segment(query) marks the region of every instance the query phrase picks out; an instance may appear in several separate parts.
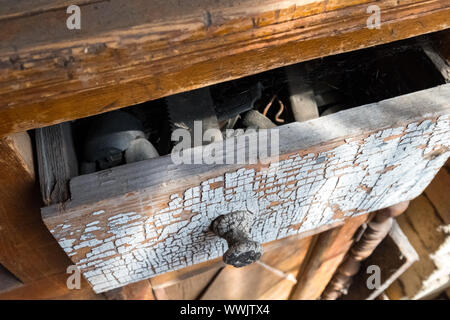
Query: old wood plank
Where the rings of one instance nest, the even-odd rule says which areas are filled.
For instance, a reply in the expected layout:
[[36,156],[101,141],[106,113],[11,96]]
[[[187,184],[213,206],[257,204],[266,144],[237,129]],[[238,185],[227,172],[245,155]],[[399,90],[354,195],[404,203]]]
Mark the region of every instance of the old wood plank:
[[[72,179],[71,184],[72,200],[60,205],[43,208],[44,221],[60,244],[99,292],[170,271],[216,258],[222,255],[227,244],[209,231],[210,223],[219,215],[242,209],[252,212],[255,218],[251,232],[253,238],[263,243],[293,235],[314,232],[349,218],[381,209],[418,196],[449,157],[449,132],[450,84],[435,88],[344,111],[321,118],[279,127],[280,157],[270,159],[270,164],[224,165],[174,165],[170,156],[135,163]],[[246,152],[245,146],[233,146],[233,151]],[[202,152],[202,148],[194,148],[193,153]],[[222,147],[226,141],[215,144]],[[136,271],[130,274],[129,268]]]
[[36,184],[33,163],[31,155],[32,151],[31,142],[27,133],[20,133],[0,139],[0,185],[4,186],[0,188],[0,263],[25,284],[36,281],[54,274],[65,271],[70,261],[50,234],[41,219],[39,209],[42,205]]
[[71,262],[42,222],[39,209],[42,205],[39,189],[36,184],[32,153],[31,140],[27,133],[19,133],[0,139],[0,184],[7,187],[0,188],[0,262],[24,284],[19,287],[0,294],[0,299],[78,299],[99,298],[85,280],[81,282],[81,290],[69,290],[66,284],[68,275],[66,271]]
[[78,175],[78,162],[75,152],[70,122],[64,123],[35,130],[38,166],[39,170],[39,179],[43,200],[46,205],[56,204],[70,199],[69,183],[70,179]]
[[[65,6],[69,2],[42,1],[32,7],[29,0],[19,4],[3,6],[0,15],[0,28],[5,31],[0,36],[0,136],[88,116],[220,82],[311,59],[394,41],[448,28],[450,7],[446,1],[432,0],[407,0],[400,3],[395,0],[372,1],[362,0],[348,1],[306,0],[299,1],[247,0],[237,3],[227,0],[203,0],[181,4],[177,1],[133,1],[123,0],[101,1],[70,1],[81,6],[82,30],[68,30],[65,24],[68,17]],[[370,4],[379,5],[383,22],[380,29],[368,29],[366,23],[370,15],[366,10]]]

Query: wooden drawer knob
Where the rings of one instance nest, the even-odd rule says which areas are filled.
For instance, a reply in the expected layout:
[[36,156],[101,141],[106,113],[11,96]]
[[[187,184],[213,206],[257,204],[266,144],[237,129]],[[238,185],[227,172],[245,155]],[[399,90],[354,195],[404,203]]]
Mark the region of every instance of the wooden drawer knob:
[[225,239],[228,244],[228,248],[223,257],[224,262],[237,268],[245,266],[255,262],[260,259],[263,252],[262,246],[257,242],[250,240],[250,228],[252,223],[253,217],[249,212],[243,211],[238,211],[226,215],[222,215],[216,218],[212,223],[211,227],[213,232],[218,236]]

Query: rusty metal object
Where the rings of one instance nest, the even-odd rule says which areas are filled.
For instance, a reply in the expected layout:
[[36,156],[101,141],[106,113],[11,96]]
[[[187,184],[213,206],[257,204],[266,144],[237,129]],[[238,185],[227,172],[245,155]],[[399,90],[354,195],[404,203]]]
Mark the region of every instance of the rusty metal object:
[[283,112],[285,107],[281,100],[275,94],[266,106],[263,111],[263,115],[266,116],[269,110],[273,104],[274,100],[277,99],[277,101],[280,107],[279,111],[277,113],[274,118],[276,122],[280,123],[284,123],[286,121],[283,119],[279,118]]
[[324,300],[337,300],[342,294],[346,294],[352,282],[352,278],[359,272],[361,262],[370,256],[375,249],[388,234],[392,226],[394,217],[395,217],[403,213],[407,208],[409,204],[409,200],[390,207],[380,210],[368,224],[369,225],[359,241],[355,242],[333,276],[323,293],[321,298]]
[[259,260],[263,252],[262,246],[257,242],[250,240],[250,229],[253,218],[251,213],[244,211],[239,211],[217,217],[212,223],[211,228],[216,235],[226,240],[228,244],[228,249],[223,256],[223,261],[228,264],[238,268],[251,264]]

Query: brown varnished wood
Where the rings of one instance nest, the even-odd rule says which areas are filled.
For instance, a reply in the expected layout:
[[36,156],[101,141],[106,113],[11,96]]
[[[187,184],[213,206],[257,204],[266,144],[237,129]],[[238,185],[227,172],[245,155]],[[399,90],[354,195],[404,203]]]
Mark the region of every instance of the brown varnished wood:
[[52,237],[42,222],[39,209],[42,205],[39,194],[39,189],[36,184],[33,164],[31,156],[31,144],[27,133],[22,133],[0,139],[0,182],[1,186],[0,191],[0,263],[13,273],[20,280],[25,283],[32,282],[57,273],[64,272],[70,261]]
[[[303,1],[247,0],[239,2],[204,0],[180,4],[176,1],[138,1],[115,0],[111,1],[78,1],[82,10],[82,30],[70,31],[64,26],[67,15],[63,3],[57,6],[48,1],[40,1],[38,7],[27,15],[28,3],[10,7],[0,15],[0,27],[4,31],[0,36],[0,135],[48,125],[92,115],[181,92],[306,60],[402,39],[447,28],[449,24],[450,11],[448,2],[435,0],[377,1]],[[368,4],[380,5],[383,24],[379,30],[367,28],[366,21],[369,16],[366,11]]]
[[316,236],[315,237],[305,260],[301,266],[297,277],[298,283],[293,289],[290,295],[290,299],[295,300],[315,300],[319,298],[328,283],[353,242],[354,235],[360,226],[367,221],[369,215],[362,215],[346,221],[343,226],[327,231]]

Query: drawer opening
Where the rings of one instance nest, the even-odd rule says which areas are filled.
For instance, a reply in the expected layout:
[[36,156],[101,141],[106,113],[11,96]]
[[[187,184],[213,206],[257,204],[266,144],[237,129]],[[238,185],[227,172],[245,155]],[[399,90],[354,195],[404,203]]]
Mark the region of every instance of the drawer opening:
[[[427,40],[412,39],[310,61],[215,85],[202,89],[140,104],[104,114],[81,119],[64,124],[71,127],[75,157],[69,157],[77,163],[76,175],[100,171],[109,167],[91,163],[86,167],[86,151],[85,145],[97,127],[99,119],[111,114],[126,113],[141,123],[144,136],[154,147],[160,157],[169,154],[178,141],[171,141],[172,132],[178,128],[184,128],[193,116],[214,117],[212,126],[220,130],[224,139],[227,135],[227,129],[243,132],[249,128],[263,128],[254,123],[245,121],[245,116],[250,110],[255,111],[275,126],[279,126],[297,121],[304,121],[363,105],[434,87],[445,83],[445,79],[423,50],[423,44]],[[312,109],[296,118],[294,92],[298,86],[302,87],[300,91],[301,101],[298,108]],[[110,167],[125,164],[126,160],[124,154],[120,160],[116,160]],[[201,108],[208,109],[206,113],[197,106],[199,101],[209,100]],[[204,145],[210,141],[201,141]]]
[[[244,133],[249,129],[265,129],[324,116],[341,111],[441,85],[446,82],[443,76],[424,49],[433,50],[426,36],[397,42],[309,61],[260,73],[255,75],[128,107],[123,109],[89,117],[41,129],[36,129],[37,146],[38,162],[42,193],[46,205],[55,204],[50,199],[53,192],[57,192],[56,202],[62,202],[71,198],[68,184],[71,178],[126,164],[125,152],[121,150],[120,155],[115,155],[111,163],[102,164],[89,158],[86,154],[86,145],[96,133],[99,126],[112,119],[116,122],[106,129],[114,131],[114,127],[123,125],[127,127],[129,120],[138,122],[144,139],[149,141],[159,157],[170,154],[179,141],[173,139],[172,133],[177,129],[193,129],[192,120],[203,120],[203,133],[208,128],[220,129],[219,140]],[[53,173],[47,162],[61,158],[64,157],[62,172]],[[246,121],[246,115],[252,112],[258,113],[262,119]],[[208,144],[209,140],[204,140],[190,142],[191,147]],[[56,143],[49,143],[57,136],[62,139]],[[125,115],[125,119],[121,122],[120,117]],[[211,141],[218,140],[216,135]],[[61,188],[65,191],[54,191]],[[194,134],[190,137],[194,140]]]

